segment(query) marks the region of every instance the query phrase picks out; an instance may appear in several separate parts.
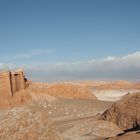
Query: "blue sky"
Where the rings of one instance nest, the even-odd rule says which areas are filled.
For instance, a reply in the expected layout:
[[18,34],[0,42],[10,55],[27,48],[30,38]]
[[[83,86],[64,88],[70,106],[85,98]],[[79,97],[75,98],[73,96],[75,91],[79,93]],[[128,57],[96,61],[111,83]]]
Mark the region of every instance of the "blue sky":
[[[139,19],[140,11],[140,0],[58,0],[0,0],[0,61],[1,67],[6,64],[10,64],[18,66],[21,65],[26,65],[26,67],[33,65],[37,67],[42,64],[42,65],[47,67],[48,64],[54,65],[62,63],[68,64],[80,62],[88,62],[94,59],[99,60],[106,58],[109,56],[117,57],[118,58],[130,55],[131,54],[136,54],[137,56],[140,49],[140,17]],[[76,77],[75,73],[70,77]],[[102,78],[110,77],[107,75]],[[66,80],[70,78],[66,76]],[[86,76],[85,79],[89,79]]]

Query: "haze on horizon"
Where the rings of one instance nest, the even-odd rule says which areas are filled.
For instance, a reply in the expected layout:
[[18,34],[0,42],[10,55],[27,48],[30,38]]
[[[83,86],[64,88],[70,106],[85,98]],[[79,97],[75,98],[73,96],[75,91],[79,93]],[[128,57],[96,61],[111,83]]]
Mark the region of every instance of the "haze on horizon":
[[107,79],[116,80],[121,79],[135,81],[139,81],[140,77],[140,20],[139,16],[140,12],[140,0],[68,0],[70,1],[62,0],[11,0],[1,0],[0,3],[0,69],[12,69],[23,68],[26,72],[27,76],[36,81],[59,81],[82,80]]

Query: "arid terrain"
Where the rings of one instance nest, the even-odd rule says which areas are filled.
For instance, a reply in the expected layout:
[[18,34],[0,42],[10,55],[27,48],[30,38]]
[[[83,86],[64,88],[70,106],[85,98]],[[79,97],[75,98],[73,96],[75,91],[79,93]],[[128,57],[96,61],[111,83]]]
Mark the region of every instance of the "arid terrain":
[[[39,83],[26,80],[22,72],[16,71],[18,72],[9,74],[13,76],[9,85],[8,79],[5,79],[4,74],[0,77],[0,136],[0,140],[108,140],[140,140],[140,83],[133,83],[126,81],[117,81],[113,82],[99,81],[80,81],[74,82],[52,83]],[[9,96],[9,92],[13,94]]]

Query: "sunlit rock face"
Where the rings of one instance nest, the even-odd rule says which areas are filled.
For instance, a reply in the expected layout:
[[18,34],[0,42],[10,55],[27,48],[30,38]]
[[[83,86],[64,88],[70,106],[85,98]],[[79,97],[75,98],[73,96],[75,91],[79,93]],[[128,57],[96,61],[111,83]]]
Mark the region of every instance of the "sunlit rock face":
[[12,72],[8,71],[2,72],[0,72],[0,96],[5,97],[12,96],[17,92],[25,89],[26,87],[26,80],[24,74],[22,70],[17,70],[19,71]]
[[129,94],[125,95],[122,99],[116,102],[101,115],[101,119],[105,120],[110,121],[116,124],[121,128],[125,130],[137,128],[140,128],[140,93],[135,93],[133,94]]
[[12,73],[8,72],[0,72],[0,97],[12,96],[11,83],[10,74]]
[[11,82],[12,90],[13,94],[21,90],[24,90],[26,87],[26,79],[24,75],[24,72],[21,70],[17,70],[19,71],[12,72],[11,75]]

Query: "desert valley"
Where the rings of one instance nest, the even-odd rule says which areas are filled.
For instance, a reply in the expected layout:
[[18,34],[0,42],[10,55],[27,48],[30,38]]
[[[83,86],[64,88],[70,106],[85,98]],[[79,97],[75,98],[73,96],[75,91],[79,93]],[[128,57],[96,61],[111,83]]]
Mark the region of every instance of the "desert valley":
[[24,72],[21,70],[17,70],[16,72],[12,72],[8,71],[0,72],[0,140],[139,140],[140,138],[140,83],[134,83],[122,80],[118,81],[81,81],[52,83],[48,83],[34,82],[29,80],[25,78]]
[[140,0],[0,0],[0,140],[140,140],[140,17]]

